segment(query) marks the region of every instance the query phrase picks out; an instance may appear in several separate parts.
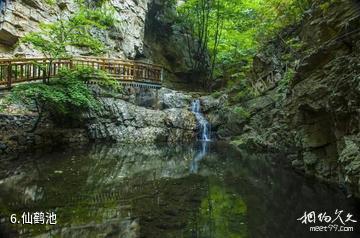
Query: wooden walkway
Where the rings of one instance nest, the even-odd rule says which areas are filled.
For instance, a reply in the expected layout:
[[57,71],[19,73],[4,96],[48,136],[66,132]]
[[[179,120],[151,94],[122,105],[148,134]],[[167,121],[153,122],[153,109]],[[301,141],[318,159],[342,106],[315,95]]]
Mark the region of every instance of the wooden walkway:
[[135,61],[105,58],[85,57],[76,57],[78,58],[52,60],[47,58],[24,58],[0,59],[0,88],[7,89],[11,88],[12,86],[20,83],[33,81],[56,77],[60,68],[72,68],[78,66],[86,66],[105,71],[111,77],[115,79],[122,84],[136,87],[161,88],[163,75],[162,67],[159,65],[152,64]]

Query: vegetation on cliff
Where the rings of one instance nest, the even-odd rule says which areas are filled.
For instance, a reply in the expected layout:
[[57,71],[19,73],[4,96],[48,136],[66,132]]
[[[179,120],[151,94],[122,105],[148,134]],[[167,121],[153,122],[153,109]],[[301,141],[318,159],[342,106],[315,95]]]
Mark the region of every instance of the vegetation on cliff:
[[[13,89],[10,96],[10,100],[14,102],[19,102],[30,107],[34,107],[38,115],[38,117],[31,131],[36,130],[38,124],[41,120],[45,112],[53,116],[55,120],[60,120],[63,118],[75,118],[79,116],[79,112],[91,109],[96,110],[98,106],[98,103],[86,85],[86,82],[91,78],[96,78],[102,81],[102,85],[118,90],[119,86],[116,81],[111,78],[103,71],[89,67],[76,65],[71,68],[62,68],[55,79],[45,78],[43,83],[38,83],[19,85]],[[116,21],[112,16],[111,9],[97,5],[93,6],[85,3],[85,1],[78,1],[78,9],[74,14],[67,18],[62,17],[57,21],[53,23],[40,24],[40,31],[31,33],[22,37],[21,42],[30,44],[50,60],[48,65],[39,65],[43,72],[43,75],[48,75],[51,70],[51,65],[54,60],[65,58],[71,58],[71,47],[76,47],[88,50],[88,54],[97,54],[105,52],[106,48],[103,42],[98,39],[92,32],[96,29],[100,30],[112,27]]]
[[[215,0],[190,0],[182,4],[178,7],[179,17],[179,22],[195,36],[198,41],[196,52],[196,57],[202,59],[201,62],[194,60],[194,69],[205,68],[210,69],[208,80],[204,85],[208,89],[215,79],[221,77],[227,80],[235,74],[235,78],[240,78],[248,70],[251,65],[253,57],[264,42],[279,34],[282,29],[299,21],[307,10],[311,5],[312,1],[305,0]],[[209,53],[211,59],[206,58]],[[193,46],[189,43],[189,47]]]
[[31,44],[34,48],[38,50],[45,56],[49,58],[55,59],[63,57],[71,57],[71,47],[78,47],[87,49],[89,54],[97,54],[104,53],[106,50],[104,43],[94,36],[92,32],[96,29],[100,30],[104,29],[108,29],[113,26],[116,22],[112,15],[112,10],[108,8],[91,8],[84,5],[83,1],[79,1],[78,5],[79,9],[72,15],[68,19],[60,15],[60,17],[55,23],[44,23],[40,24],[40,31],[29,33],[21,39],[21,42]]

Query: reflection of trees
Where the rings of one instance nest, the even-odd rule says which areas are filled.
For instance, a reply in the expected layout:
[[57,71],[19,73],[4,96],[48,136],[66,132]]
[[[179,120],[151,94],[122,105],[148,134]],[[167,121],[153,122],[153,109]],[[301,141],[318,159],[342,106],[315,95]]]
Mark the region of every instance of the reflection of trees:
[[240,238],[247,237],[247,228],[245,224],[245,216],[247,212],[247,207],[243,200],[238,196],[229,191],[221,184],[216,182],[210,178],[207,184],[208,195],[202,199],[199,211],[195,213],[191,225],[190,223],[191,231],[191,237],[202,238]]

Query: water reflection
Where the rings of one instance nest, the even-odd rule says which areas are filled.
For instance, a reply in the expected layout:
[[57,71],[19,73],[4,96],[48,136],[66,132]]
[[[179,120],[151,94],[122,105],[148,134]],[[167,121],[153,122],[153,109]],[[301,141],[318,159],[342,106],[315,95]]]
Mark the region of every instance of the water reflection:
[[239,238],[244,237],[248,237],[246,222],[246,218],[247,206],[243,199],[230,191],[227,191],[226,187],[223,186],[214,179],[209,179],[207,186],[207,194],[201,201],[198,212],[193,217],[193,219],[190,224],[191,237],[206,238],[229,237]]
[[201,160],[203,160],[206,155],[208,152],[208,147],[210,146],[210,142],[204,140],[199,142],[196,147],[197,148],[196,152],[197,150],[196,154],[193,159],[190,166],[190,172],[193,173],[198,173],[199,168],[199,164]]
[[[93,146],[82,150],[58,152],[28,159],[21,159],[10,163],[2,162],[0,172],[0,222],[0,237],[17,237],[22,232],[24,237],[31,237],[39,235],[43,237],[126,237],[182,238],[277,237],[358,237],[356,233],[341,234],[337,233],[310,234],[296,219],[302,215],[305,210],[312,210],[332,212],[339,208],[357,215],[356,207],[337,190],[309,181],[278,165],[273,165],[274,161],[282,162],[277,155],[259,155],[245,152],[239,153],[226,144],[200,144],[196,145],[180,145],[176,146],[156,145],[135,145]],[[19,215],[25,211],[56,211],[58,226],[30,226],[10,225],[8,221],[10,214],[15,213]]]

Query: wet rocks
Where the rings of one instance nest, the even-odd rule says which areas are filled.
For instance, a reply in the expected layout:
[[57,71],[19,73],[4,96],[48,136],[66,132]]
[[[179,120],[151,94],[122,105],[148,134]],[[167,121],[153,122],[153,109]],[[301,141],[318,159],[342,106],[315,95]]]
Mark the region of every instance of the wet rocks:
[[131,143],[132,142],[141,142],[145,143],[154,142],[180,142],[192,140],[195,135],[196,123],[194,115],[186,109],[180,108],[175,108],[164,110],[153,110],[138,106],[120,99],[110,98],[101,98],[102,109],[97,113],[90,113],[87,118],[88,122],[87,126],[89,133],[91,139],[97,140],[97,139]]
[[77,146],[88,142],[87,132],[82,128],[58,128],[49,118],[45,118],[39,125],[38,129],[32,133],[31,130],[36,119],[36,115],[14,115],[0,114],[0,158],[5,155],[14,154],[19,152],[40,149],[48,149],[54,146],[60,146],[64,145],[71,146]]
[[159,92],[160,103],[161,107],[165,109],[168,108],[184,108],[189,107],[190,104],[191,106],[192,97],[189,95],[182,93],[181,92],[165,88],[162,88]]
[[208,112],[211,110],[215,110],[220,109],[224,107],[227,101],[228,97],[228,95],[224,94],[218,98],[214,98],[213,96],[204,96],[200,98],[202,108],[203,112]]
[[[89,86],[92,92],[96,97],[99,103],[101,109],[82,113],[76,122],[69,119],[59,120],[47,115],[41,120],[38,127],[34,132],[30,132],[37,118],[37,114],[20,106],[21,110],[10,109],[18,114],[14,114],[9,112],[0,114],[0,142],[0,154],[7,154],[19,151],[34,150],[32,149],[64,145],[80,145],[92,141],[104,141],[128,143],[181,142],[188,142],[194,140],[196,136],[197,123],[194,115],[189,109],[191,100],[191,96],[178,92],[164,88],[156,92],[156,90],[149,90],[144,92],[133,89],[128,93],[126,89],[120,93],[111,92],[97,86]],[[140,98],[146,93],[146,101],[152,102],[144,106],[144,100]],[[162,109],[155,109],[162,103]]]

